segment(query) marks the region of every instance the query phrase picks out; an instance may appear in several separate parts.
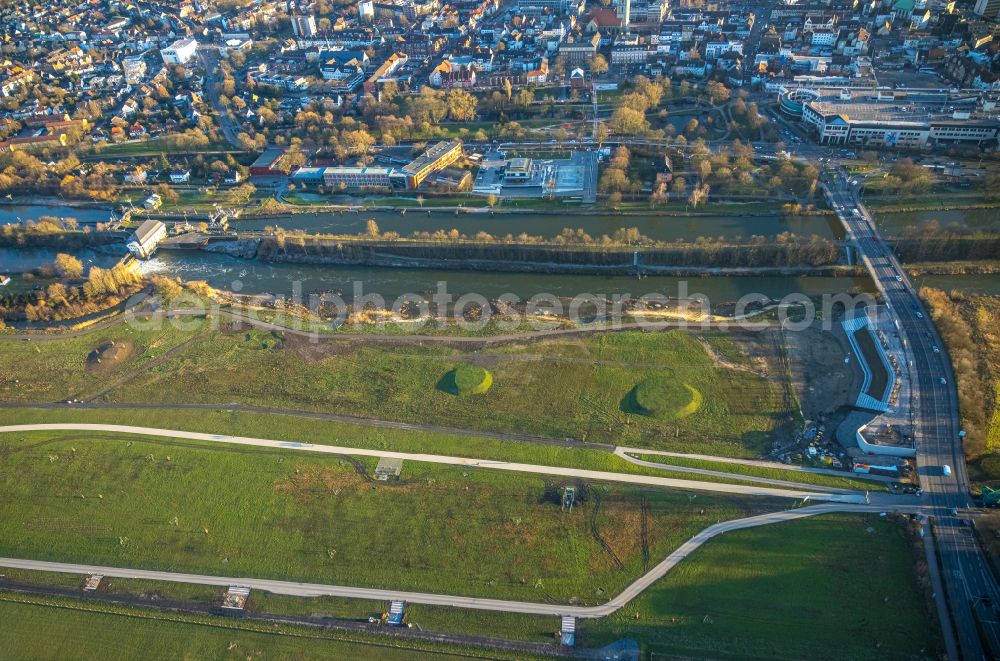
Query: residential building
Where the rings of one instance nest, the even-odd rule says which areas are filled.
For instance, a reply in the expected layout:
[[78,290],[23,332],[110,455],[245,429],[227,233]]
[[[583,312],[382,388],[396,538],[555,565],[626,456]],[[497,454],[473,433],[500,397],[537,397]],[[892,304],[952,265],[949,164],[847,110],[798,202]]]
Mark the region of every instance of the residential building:
[[317,31],[317,24],[314,16],[310,15],[296,15],[291,17],[291,23],[294,34],[299,37],[306,38],[310,38],[316,35]]
[[974,7],[974,12],[980,16],[989,19],[997,20],[1000,19],[1000,0],[977,0]]

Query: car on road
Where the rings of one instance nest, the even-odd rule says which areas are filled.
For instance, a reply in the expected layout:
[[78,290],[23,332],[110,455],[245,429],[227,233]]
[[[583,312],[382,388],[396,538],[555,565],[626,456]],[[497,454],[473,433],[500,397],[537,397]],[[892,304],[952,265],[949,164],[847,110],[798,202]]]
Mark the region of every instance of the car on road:
[[919,311],[917,312],[916,313],[916,317],[919,319],[923,319],[924,317],[923,313]]
[[936,353],[940,353],[940,350],[938,346],[937,345],[933,345],[932,348],[933,352]]
[[952,475],[952,470],[950,466],[948,465],[943,465],[942,468],[942,474],[947,477]]
[[902,282],[903,280],[901,276],[900,275],[896,275],[895,278],[897,281],[898,282]]
[[943,377],[940,377],[939,379],[939,383],[942,385],[946,385],[947,384],[947,380]]

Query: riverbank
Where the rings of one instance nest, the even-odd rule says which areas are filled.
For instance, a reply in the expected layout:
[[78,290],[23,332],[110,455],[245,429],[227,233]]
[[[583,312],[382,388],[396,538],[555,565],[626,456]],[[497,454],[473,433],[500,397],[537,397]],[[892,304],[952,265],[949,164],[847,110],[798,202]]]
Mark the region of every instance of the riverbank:
[[692,243],[664,244],[637,237],[634,246],[620,241],[543,242],[538,237],[529,243],[494,239],[474,240],[463,237],[421,240],[357,236],[269,235],[261,237],[240,237],[188,234],[166,240],[160,250],[199,250],[266,262],[397,268],[545,273],[599,274],[643,276],[647,274],[670,275],[857,275],[856,268],[837,265],[841,252],[834,242],[816,237],[789,237],[778,243],[748,242],[740,243],[699,241]]

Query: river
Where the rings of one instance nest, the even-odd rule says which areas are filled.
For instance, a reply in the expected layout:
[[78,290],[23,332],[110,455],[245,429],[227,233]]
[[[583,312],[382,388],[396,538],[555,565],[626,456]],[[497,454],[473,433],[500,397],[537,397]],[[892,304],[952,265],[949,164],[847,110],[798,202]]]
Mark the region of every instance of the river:
[[187,280],[205,280],[213,287],[250,294],[290,295],[293,291],[293,282],[305,294],[335,291],[349,301],[354,298],[356,286],[363,293],[376,293],[391,300],[405,293],[426,294],[435,292],[439,282],[446,282],[448,291],[456,295],[475,293],[491,299],[509,292],[524,300],[541,293],[567,299],[585,293],[599,295],[630,294],[637,296],[654,292],[676,297],[682,282],[686,282],[688,294],[703,293],[714,303],[733,302],[748,293],[759,293],[776,299],[797,291],[812,295],[858,290],[871,291],[872,285],[868,278],[752,276],[748,277],[704,277],[684,278],[652,276],[641,279],[623,276],[567,275],[334,266],[248,261],[217,254],[189,251],[160,251],[155,257],[140,266],[144,273],[177,276]]
[[[59,250],[47,248],[18,248],[0,247],[0,274],[21,273],[52,264]],[[104,268],[108,268],[115,265],[125,254],[124,246],[102,246],[95,248],[84,248],[71,250],[72,254],[81,260],[85,266],[98,266]]]
[[73,207],[53,205],[30,205],[9,204],[0,206],[0,225],[15,224],[29,220],[37,220],[43,216],[53,216],[59,218],[75,218],[80,224],[94,224],[110,221],[111,210],[106,208],[82,207]]

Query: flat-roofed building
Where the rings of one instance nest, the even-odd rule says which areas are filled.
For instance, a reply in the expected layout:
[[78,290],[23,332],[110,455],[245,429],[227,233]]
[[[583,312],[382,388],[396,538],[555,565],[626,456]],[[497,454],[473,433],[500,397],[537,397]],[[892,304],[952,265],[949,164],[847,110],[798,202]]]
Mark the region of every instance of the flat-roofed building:
[[968,111],[941,112],[941,100],[898,97],[888,94],[864,95],[849,94],[841,90],[810,90],[808,94],[800,94],[794,97],[795,109],[790,106],[793,93],[783,94],[783,109],[791,115],[800,106],[802,120],[814,130],[819,142],[823,144],[910,149],[918,149],[959,144],[973,144],[977,146],[996,146],[1000,131],[1000,117],[991,112],[977,110],[970,105]]
[[410,178],[410,188],[417,188],[429,175],[450,165],[459,159],[463,155],[462,142],[457,140],[441,141],[430,148],[418,157],[406,165],[402,169]]
[[188,38],[183,38],[174,42],[168,47],[161,50],[161,56],[164,63],[170,65],[184,65],[192,59],[197,49],[198,44],[194,39]]
[[529,158],[513,158],[508,161],[504,167],[503,176],[505,183],[517,183],[530,180],[532,172],[532,160]]
[[394,190],[405,190],[408,186],[408,174],[396,168],[388,167],[328,167],[323,169],[323,183],[327,186],[357,189],[362,188],[384,188]]

